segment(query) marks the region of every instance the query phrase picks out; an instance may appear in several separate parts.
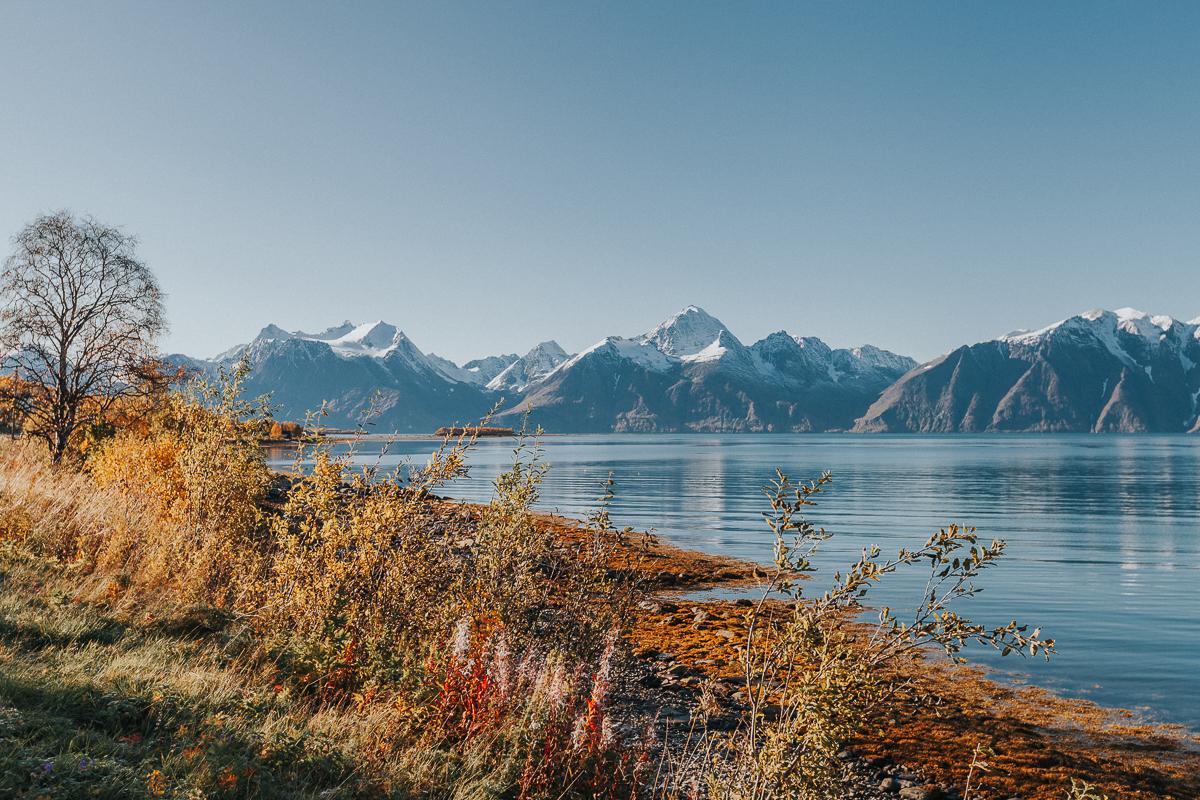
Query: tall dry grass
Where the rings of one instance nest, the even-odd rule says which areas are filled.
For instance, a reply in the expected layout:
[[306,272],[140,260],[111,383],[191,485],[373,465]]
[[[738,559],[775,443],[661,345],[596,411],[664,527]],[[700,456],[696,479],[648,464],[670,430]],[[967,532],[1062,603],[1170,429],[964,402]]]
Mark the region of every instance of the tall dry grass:
[[[419,470],[383,474],[321,444],[304,446],[285,494],[267,503],[274,482],[258,443],[270,424],[258,406],[240,400],[236,378],[226,386],[199,384],[190,392],[168,396],[138,421],[91,445],[82,471],[53,465],[36,449],[17,442],[0,451],[0,533],[11,546],[72,573],[82,596],[121,613],[173,614],[200,606],[222,609],[251,635],[241,657],[274,669],[280,684],[318,708],[350,709],[379,718],[367,757],[411,796],[435,795],[446,785],[526,798],[623,796],[633,787],[635,762],[608,722],[608,675],[639,588],[609,568],[623,538],[600,513],[581,537],[558,541],[531,511],[544,472],[535,442],[519,444],[511,469],[497,481],[495,499],[479,511],[450,506],[436,499],[435,490],[464,472],[470,437],[447,440]],[[403,781],[392,769],[406,763]]]
[[[642,590],[625,560],[637,551],[608,518],[611,481],[596,513],[577,537],[557,537],[533,512],[546,468],[535,437],[519,437],[511,467],[496,481],[494,499],[479,510],[440,501],[437,492],[467,471],[471,429],[445,440],[422,467],[389,473],[320,442],[301,444],[292,476],[284,482],[268,470],[259,443],[272,426],[263,406],[240,399],[237,373],[224,385],[197,384],[187,393],[165,395],[135,419],[89,445],[82,470],[52,465],[42,449],[14,441],[0,448],[0,541],[71,576],[78,596],[118,612],[178,613],[198,606],[220,608],[238,629],[238,657],[317,713],[359,714],[365,723],[356,751],[366,769],[399,797],[619,798],[645,791],[671,798],[697,793],[722,800],[827,800],[843,791],[841,749],[870,730],[902,688],[889,665],[932,646],[955,656],[968,641],[1029,654],[1047,653],[1053,644],[1016,623],[988,629],[960,615],[952,604],[973,594],[973,581],[1003,554],[1003,542],[981,543],[972,529],[951,526],[889,560],[869,548],[822,593],[806,593],[798,577],[813,570],[811,556],[830,535],[803,517],[830,482],[794,483],[780,473],[767,490],[776,562],[761,602],[746,613],[746,638],[740,645],[748,713],[733,733],[699,731],[693,756],[674,754],[653,772],[648,742],[617,725],[611,695],[613,669],[625,658],[623,635]],[[871,588],[902,569],[928,569],[927,597],[904,621],[884,607],[873,624],[854,623]]]

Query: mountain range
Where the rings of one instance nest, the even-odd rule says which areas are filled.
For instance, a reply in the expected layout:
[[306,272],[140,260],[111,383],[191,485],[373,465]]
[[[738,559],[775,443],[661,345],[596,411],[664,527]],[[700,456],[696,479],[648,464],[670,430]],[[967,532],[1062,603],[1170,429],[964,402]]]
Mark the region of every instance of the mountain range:
[[872,345],[837,350],[816,337],[777,332],[747,346],[722,323],[697,306],[688,306],[650,331],[633,337],[610,336],[573,355],[553,341],[542,342],[523,355],[495,355],[460,364],[419,349],[400,329],[383,321],[358,325],[348,321],[318,333],[290,332],[269,324],[252,340],[209,359],[169,356],[170,362],[207,373],[247,360],[246,389],[251,394],[270,394],[278,417],[298,419],[325,405],[327,426],[354,427],[371,408],[376,430],[425,433],[443,425],[476,421],[493,409],[492,424],[519,426],[525,418],[551,432],[803,431],[920,432],[989,431],[1200,431],[1200,319],[1186,323],[1129,309],[1088,311],[1036,331],[1017,331],[987,342],[966,345],[925,364]]

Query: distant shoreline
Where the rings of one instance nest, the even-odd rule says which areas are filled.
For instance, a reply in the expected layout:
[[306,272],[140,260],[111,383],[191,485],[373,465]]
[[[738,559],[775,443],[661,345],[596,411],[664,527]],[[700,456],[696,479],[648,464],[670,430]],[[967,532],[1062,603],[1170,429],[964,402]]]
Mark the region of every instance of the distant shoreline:
[[[785,436],[813,437],[820,436],[842,436],[855,439],[937,437],[941,438],[992,437],[998,438],[1031,437],[1148,437],[1167,437],[1200,438],[1196,432],[1042,431],[895,431],[883,432],[839,431],[606,431],[544,432],[537,434],[538,438],[560,438],[578,436],[640,436],[648,438],[674,436],[697,436],[730,435],[764,437]],[[432,432],[426,433],[357,433],[346,430],[338,430],[321,435],[321,440],[334,442],[357,441],[440,441],[447,437]],[[286,447],[299,445],[303,440],[265,440],[262,445],[272,447]],[[493,439],[517,439],[522,434],[515,432],[511,435],[479,437]]]

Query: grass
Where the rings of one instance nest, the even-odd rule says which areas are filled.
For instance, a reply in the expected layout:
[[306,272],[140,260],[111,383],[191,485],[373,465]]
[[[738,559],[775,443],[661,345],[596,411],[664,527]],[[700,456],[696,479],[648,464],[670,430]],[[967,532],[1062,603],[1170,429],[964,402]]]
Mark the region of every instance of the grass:
[[0,796],[15,798],[277,797],[282,798],[381,796],[387,788],[358,770],[364,759],[362,744],[371,734],[371,718],[332,710],[315,712],[274,682],[270,668],[240,657],[248,645],[227,627],[212,628],[219,615],[194,613],[171,620],[122,621],[96,606],[73,602],[66,577],[8,551],[3,558],[3,584],[0,599]]

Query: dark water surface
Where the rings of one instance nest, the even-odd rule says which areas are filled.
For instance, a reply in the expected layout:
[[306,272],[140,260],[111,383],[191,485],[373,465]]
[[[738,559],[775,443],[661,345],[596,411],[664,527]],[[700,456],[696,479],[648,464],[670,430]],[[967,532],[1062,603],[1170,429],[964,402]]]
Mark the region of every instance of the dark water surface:
[[[761,489],[779,467],[795,478],[814,478],[827,468],[835,475],[831,490],[808,516],[837,535],[824,546],[815,585],[829,579],[833,568],[853,562],[862,547],[876,542],[888,553],[903,545],[919,546],[930,532],[952,521],[979,527],[982,538],[1006,538],[1010,546],[1004,562],[979,580],[985,591],[961,604],[959,611],[987,624],[1003,624],[1013,617],[1040,626],[1058,641],[1060,655],[1050,662],[1005,658],[979,647],[968,651],[970,659],[1064,694],[1143,711],[1148,717],[1200,727],[1200,437],[1163,435],[710,435],[605,435],[550,437],[544,441],[545,457],[551,465],[540,506],[576,518],[591,510],[610,469],[617,480],[614,523],[653,530],[664,539],[686,547],[763,561],[770,560],[770,538],[759,513],[766,507]],[[511,460],[513,440],[482,440],[471,457],[472,473],[445,492],[465,499],[488,499],[492,480]],[[926,574],[915,570],[871,597],[898,610],[917,602]],[[384,464],[422,463],[434,446],[430,441],[404,440],[392,444]],[[359,459],[373,462],[378,445],[366,445]]]

